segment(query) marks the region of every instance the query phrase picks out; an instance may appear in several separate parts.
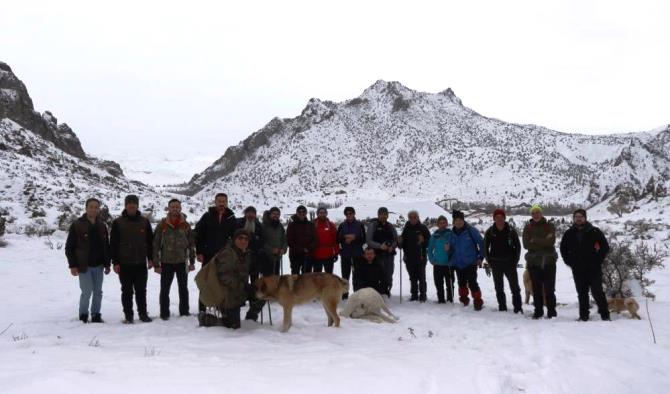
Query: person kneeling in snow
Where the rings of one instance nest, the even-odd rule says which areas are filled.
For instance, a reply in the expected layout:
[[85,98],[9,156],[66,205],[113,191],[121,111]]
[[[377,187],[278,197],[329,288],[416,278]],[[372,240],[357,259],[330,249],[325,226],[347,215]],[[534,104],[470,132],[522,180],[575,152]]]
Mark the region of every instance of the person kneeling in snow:
[[248,248],[251,233],[244,229],[237,229],[234,234],[232,242],[227,244],[196,276],[196,282],[201,293],[200,298],[202,303],[206,306],[218,308],[222,315],[222,325],[229,328],[236,329],[241,327],[240,310],[247,300],[250,286],[248,282],[250,266],[250,259]]
[[383,295],[390,296],[389,287],[387,283],[387,277],[385,273],[384,267],[380,261],[376,258],[375,250],[371,247],[366,247],[363,258],[358,258],[354,265],[353,282],[353,287],[354,291],[368,287],[376,290],[379,294]]
[[463,212],[454,209],[452,216],[454,225],[450,239],[451,259],[456,269],[457,278],[459,289],[459,299],[465,307],[469,304],[468,289],[472,292],[474,309],[478,311],[482,309],[483,305],[483,301],[480,288],[477,281],[477,269],[482,266],[484,245],[480,232],[465,222]]

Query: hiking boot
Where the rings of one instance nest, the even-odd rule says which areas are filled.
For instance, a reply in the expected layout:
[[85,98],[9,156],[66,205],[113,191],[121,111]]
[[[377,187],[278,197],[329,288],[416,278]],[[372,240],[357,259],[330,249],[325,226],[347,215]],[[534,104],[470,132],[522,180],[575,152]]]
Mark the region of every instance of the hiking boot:
[[611,321],[610,315],[608,314],[604,314],[602,315],[601,316],[601,320],[604,321]]
[[518,308],[514,308],[514,312],[515,314],[519,313],[523,314],[523,309],[520,307],[516,307]]
[[409,301],[411,302],[418,301],[419,299],[418,295],[414,294],[412,295],[411,296]]
[[551,319],[552,318],[557,317],[557,313],[555,309],[551,309],[547,311],[547,318]]
[[502,312],[506,312],[507,311],[507,307],[504,305],[499,305],[498,310],[498,311]]
[[165,321],[169,320],[170,316],[169,314],[167,315],[160,315],[160,319],[164,321]]
[[145,322],[143,323],[148,323],[154,321],[148,315],[144,314],[139,316],[140,321]]
[[124,324],[134,324],[134,320],[133,316],[127,316],[123,321]]
[[589,317],[587,316],[581,316],[583,317],[579,317],[576,321],[587,322],[589,321]]
[[535,320],[542,318],[544,314],[543,311],[535,311],[532,317]]
[[424,294],[419,297],[419,301],[422,303],[425,303],[427,300],[427,296]]
[[248,311],[245,317],[245,320],[258,321],[258,314],[254,313],[249,311],[249,313]]
[[82,314],[79,316],[79,320],[83,323],[88,323],[88,314]]
[[443,298],[439,298],[437,302],[439,304],[445,304],[446,302],[447,301]]
[[91,319],[91,323],[104,323],[104,321],[101,317],[101,314],[97,313],[99,314],[93,314]]
[[481,291],[475,291],[477,292],[473,292],[474,306],[474,308],[476,311],[480,311],[483,307],[483,300],[481,296]]
[[345,292],[342,296],[342,300],[347,300],[349,296],[349,295],[348,291],[346,294]]

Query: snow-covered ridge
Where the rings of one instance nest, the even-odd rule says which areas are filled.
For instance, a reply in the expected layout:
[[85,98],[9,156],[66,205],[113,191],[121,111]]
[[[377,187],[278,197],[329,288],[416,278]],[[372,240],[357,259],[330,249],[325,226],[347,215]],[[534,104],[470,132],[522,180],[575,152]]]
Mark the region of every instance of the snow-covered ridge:
[[506,203],[551,202],[573,203],[589,206],[604,200],[620,187],[642,188],[651,180],[662,184],[670,179],[670,126],[653,132],[603,135],[568,134],[533,125],[513,124],[483,116],[464,105],[451,89],[435,94],[415,91],[398,83],[379,80],[358,96],[340,103],[312,98],[299,116],[291,119],[272,119],[266,126],[235,146],[228,148],[223,156],[189,182],[187,192],[201,199],[221,189],[242,196],[253,203],[291,206],[296,200],[317,201],[375,199],[413,200],[454,198],[462,201]]

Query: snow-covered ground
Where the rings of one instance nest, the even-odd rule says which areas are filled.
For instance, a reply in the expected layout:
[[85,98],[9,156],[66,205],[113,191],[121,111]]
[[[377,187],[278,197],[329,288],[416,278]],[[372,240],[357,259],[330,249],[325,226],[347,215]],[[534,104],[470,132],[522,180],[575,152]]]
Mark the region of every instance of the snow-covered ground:
[[[327,327],[323,309],[317,302],[294,309],[294,326],[286,335],[277,331],[282,314],[278,305],[272,304],[274,326],[244,321],[240,330],[198,327],[195,317],[179,318],[147,324],[123,325],[118,277],[113,273],[105,278],[102,312],[106,325],[82,325],[77,319],[78,281],[69,275],[62,250],[49,248],[43,239],[9,235],[9,246],[0,251],[0,331],[11,325],[0,337],[0,393],[170,393],[174,392],[209,393],[443,393],[448,392],[503,393],[663,393],[670,385],[670,268],[654,273],[656,301],[648,303],[659,343],[653,345],[643,299],[638,299],[642,307],[642,321],[628,319],[627,314],[613,315],[613,322],[601,322],[595,313],[590,323],[577,322],[576,296],[570,273],[559,261],[557,296],[559,302],[558,319],[533,321],[526,305],[524,316],[497,312],[492,280],[479,271],[486,308],[479,313],[459,305],[436,305],[432,271],[428,270],[429,303],[399,303],[399,266],[396,262],[396,281],[390,307],[401,320],[396,325],[344,319],[339,329]],[[158,312],[159,277],[151,273],[148,288],[149,311],[154,317]],[[191,312],[197,311],[197,290],[190,276]],[[172,294],[172,313],[177,312],[176,282]],[[403,272],[403,289],[407,297],[408,276]],[[50,238],[55,245],[63,242],[62,234]]]

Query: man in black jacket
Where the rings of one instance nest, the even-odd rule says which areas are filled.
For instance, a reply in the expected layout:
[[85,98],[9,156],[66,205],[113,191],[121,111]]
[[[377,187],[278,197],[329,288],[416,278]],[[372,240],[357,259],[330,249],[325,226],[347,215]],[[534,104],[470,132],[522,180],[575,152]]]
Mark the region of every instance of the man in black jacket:
[[307,208],[301,204],[296,210],[296,214],[292,216],[286,231],[287,242],[289,249],[289,257],[291,269],[291,274],[302,274],[310,264],[310,257],[316,247],[317,240],[314,223],[307,218]]
[[504,210],[500,209],[496,209],[493,214],[494,224],[486,231],[484,239],[484,254],[487,262],[490,266],[492,270],[495,290],[499,308],[499,311],[507,311],[506,298],[504,290],[504,282],[503,277],[507,278],[512,294],[512,301],[514,309],[514,313],[523,313],[522,308],[521,292],[518,280],[517,265],[520,259],[521,247],[518,233],[505,221],[506,217]]
[[[215,206],[210,208],[201,218],[197,223],[195,227],[197,261],[201,262],[203,267],[221,250],[231,238],[236,227],[236,219],[233,211],[228,208],[228,196],[224,193],[218,193],[215,197]],[[204,312],[206,307],[199,301],[199,308],[200,312]]]
[[389,288],[387,284],[387,280],[384,268],[381,262],[376,258],[375,251],[372,247],[367,247],[362,258],[357,258],[354,264],[353,281],[353,287],[354,291],[368,287],[375,289],[379,294],[390,296]]
[[[268,264],[268,260],[262,251],[263,247],[263,229],[261,224],[257,217],[256,207],[250,206],[244,209],[244,217],[236,220],[236,229],[242,229],[247,231],[251,237],[248,246],[248,250],[250,262],[250,280],[252,284],[261,275],[272,275],[272,266]],[[252,320],[257,321],[260,312],[265,304],[265,301],[256,299],[252,297],[249,301],[250,306],[245,318],[247,320]]]
[[430,233],[427,227],[420,222],[418,211],[413,210],[408,213],[408,221],[404,227],[399,240],[404,254],[403,258],[409,275],[411,285],[410,290],[411,296],[409,301],[416,301],[425,302],[427,298],[426,270],[427,258],[427,248],[430,237]]
[[79,318],[84,323],[88,323],[90,301],[91,323],[103,323],[100,312],[101,308],[103,276],[103,268],[105,276],[110,273],[110,247],[107,226],[99,219],[100,201],[94,198],[90,198],[86,202],[85,207],[86,211],[84,215],[72,223],[70,227],[65,247],[65,252],[71,274],[78,277],[81,293],[79,307]]
[[373,248],[377,258],[382,264],[386,277],[385,282],[388,287],[389,293],[392,288],[395,256],[398,243],[398,237],[396,229],[392,224],[388,222],[389,212],[385,206],[378,209],[378,217],[370,221],[366,230],[366,242],[368,246]]
[[121,216],[114,220],[112,226],[110,240],[111,258],[114,265],[114,270],[119,276],[122,288],[122,302],[125,318],[125,322],[129,324],[134,322],[133,301],[133,291],[135,295],[139,318],[143,322],[149,322],[153,320],[148,316],[146,300],[146,291],[148,275],[148,269],[153,268],[153,232],[149,220],[142,216],[139,210],[139,198],[135,195],[128,195],[125,199],[125,208]]
[[561,255],[565,263],[571,267],[579,301],[579,321],[589,321],[589,289],[597,305],[602,320],[611,320],[606,299],[602,285],[602,264],[609,250],[609,245],[602,231],[587,221],[586,210],[578,209],[573,214],[573,224],[566,232],[561,240],[560,249]]

